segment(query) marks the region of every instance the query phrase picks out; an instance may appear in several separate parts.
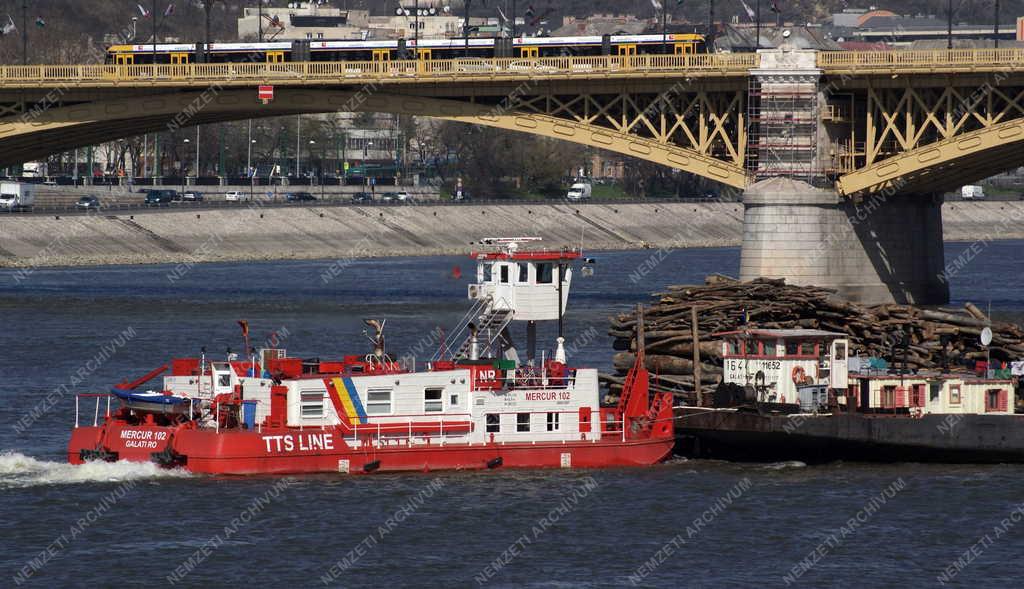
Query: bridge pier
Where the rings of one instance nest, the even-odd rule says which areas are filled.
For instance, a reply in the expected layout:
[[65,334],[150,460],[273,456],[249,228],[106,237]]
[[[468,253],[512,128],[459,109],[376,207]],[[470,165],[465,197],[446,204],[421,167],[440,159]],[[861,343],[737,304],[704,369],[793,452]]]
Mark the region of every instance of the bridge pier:
[[884,192],[866,196],[860,201],[840,197],[835,190],[818,188],[800,181],[784,178],[773,178],[754,184],[745,191],[743,198],[745,210],[740,276],[743,281],[761,277],[785,278],[789,283],[834,288],[844,298],[870,304],[890,303],[939,304],[949,302],[949,288],[942,278],[944,263],[941,210],[942,201],[940,197],[895,195]]

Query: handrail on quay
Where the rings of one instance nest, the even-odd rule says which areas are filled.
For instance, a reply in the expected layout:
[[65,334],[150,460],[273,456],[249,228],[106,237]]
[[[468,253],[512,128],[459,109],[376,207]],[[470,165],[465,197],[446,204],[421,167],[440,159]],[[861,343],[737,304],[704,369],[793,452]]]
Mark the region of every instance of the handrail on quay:
[[687,74],[722,77],[744,75],[760,62],[757,54],[688,54],[684,55],[656,55],[520,58],[464,58],[458,59],[343,62],[294,62],[274,63],[252,62],[167,65],[135,65],[113,64],[78,65],[0,65],[0,88],[55,83],[78,87],[145,85],[183,85],[219,83],[226,85],[249,85],[262,82],[289,85],[300,85],[311,82],[357,83],[371,81],[405,83],[423,81],[558,77],[585,77],[625,76],[650,73]]

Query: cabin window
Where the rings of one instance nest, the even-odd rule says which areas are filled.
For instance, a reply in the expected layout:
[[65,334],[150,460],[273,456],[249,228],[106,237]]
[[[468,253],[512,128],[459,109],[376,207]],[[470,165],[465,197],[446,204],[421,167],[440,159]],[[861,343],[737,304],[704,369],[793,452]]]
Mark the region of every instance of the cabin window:
[[767,341],[763,343],[763,356],[773,357],[777,356],[777,349],[775,341]]
[[458,394],[453,394],[451,395],[450,396],[450,406],[458,406],[459,404],[459,398]]
[[895,408],[896,392],[896,387],[891,385],[882,387],[881,396],[881,404],[882,408]]
[[949,403],[952,405],[957,405],[961,404],[961,388],[959,384],[955,385],[949,385]]
[[323,409],[323,395],[322,391],[301,391],[300,396],[301,418],[308,419],[322,418],[324,414]]
[[530,432],[530,425],[531,413],[517,413],[516,419],[517,425],[517,432]]
[[745,345],[746,355],[758,355],[758,342],[751,340],[746,340]]
[[736,340],[732,340],[728,342],[728,353],[734,355],[740,354],[741,347],[741,343]]
[[999,399],[1000,391],[999,389],[990,389],[986,391],[986,406],[985,408],[986,412],[1000,411],[1000,406]]
[[510,278],[509,277],[510,273],[509,272],[509,267],[506,263],[500,266],[500,281],[503,285],[509,283]]
[[484,264],[484,282],[489,282],[487,283],[493,282],[493,264]]
[[485,415],[486,423],[486,432],[491,433],[500,433],[500,415],[491,413]]
[[226,373],[218,376],[218,386],[230,386],[230,373]]
[[537,264],[537,284],[549,284],[553,283],[553,265],[550,263]]
[[941,385],[940,383],[930,383],[930,402],[935,403],[939,401]]
[[520,263],[518,265],[519,271],[519,275],[518,282],[524,284],[529,282],[528,276],[529,274],[529,269],[528,264]]
[[432,387],[424,389],[424,413],[439,412],[443,411],[443,387]]
[[924,407],[924,393],[925,385],[921,384],[916,384],[911,386],[911,407]]
[[547,412],[547,418],[546,423],[548,432],[555,432],[560,431],[560,414],[556,412]]
[[392,413],[392,393],[391,389],[377,388],[371,388],[367,390],[366,411],[368,415],[386,415]]

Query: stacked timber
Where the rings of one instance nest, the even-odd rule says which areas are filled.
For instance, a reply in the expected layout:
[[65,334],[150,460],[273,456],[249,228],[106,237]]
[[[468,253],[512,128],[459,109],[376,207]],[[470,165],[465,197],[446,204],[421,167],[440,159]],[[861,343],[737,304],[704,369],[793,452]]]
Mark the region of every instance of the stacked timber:
[[[963,310],[936,310],[896,304],[869,306],[852,303],[837,297],[835,291],[820,287],[787,285],[784,280],[762,279],[744,282],[718,275],[707,277],[704,285],[669,286],[667,292],[654,294],[656,301],[644,310],[646,363],[656,390],[670,390],[688,401],[694,398],[694,345],[692,315],[696,310],[702,392],[711,392],[722,377],[721,341],[712,334],[746,328],[779,329],[804,328],[844,333],[849,335],[851,354],[885,359],[890,365],[914,370],[933,369],[986,359],[986,351],[980,340],[981,330],[990,326],[993,336],[989,351],[994,363],[1024,358],[1024,330],[1015,324],[992,321],[976,306],[968,302]],[[601,375],[613,396],[619,393],[626,372],[636,359],[636,313],[630,312],[611,318],[610,334],[615,338],[614,375]]]

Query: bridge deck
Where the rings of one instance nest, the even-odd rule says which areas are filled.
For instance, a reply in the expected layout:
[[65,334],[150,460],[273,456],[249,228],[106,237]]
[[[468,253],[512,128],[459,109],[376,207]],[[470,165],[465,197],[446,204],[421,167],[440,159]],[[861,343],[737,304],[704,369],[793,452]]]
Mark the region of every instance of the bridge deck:
[[664,77],[744,77],[759,61],[755,54],[729,54],[699,55],[657,55],[582,57],[425,60],[419,61],[246,63],[167,65],[52,65],[0,66],[0,88],[38,88],[41,84],[80,87],[140,87],[162,86],[185,87],[218,85],[227,86],[250,86],[254,84],[296,85],[332,83],[343,84],[408,84],[444,81],[460,82],[510,80]]

